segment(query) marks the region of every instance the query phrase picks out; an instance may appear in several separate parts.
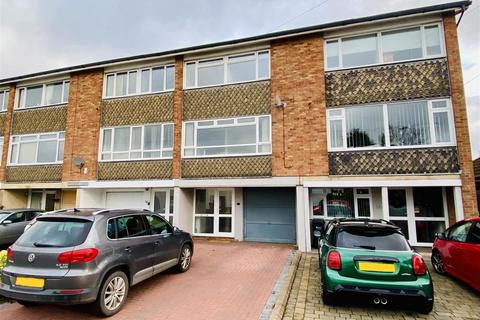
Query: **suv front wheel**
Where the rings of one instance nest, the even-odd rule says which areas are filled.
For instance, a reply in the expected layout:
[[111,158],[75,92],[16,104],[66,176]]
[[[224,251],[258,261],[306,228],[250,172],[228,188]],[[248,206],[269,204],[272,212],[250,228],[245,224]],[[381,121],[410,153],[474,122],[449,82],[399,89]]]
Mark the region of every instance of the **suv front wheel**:
[[189,244],[185,244],[182,248],[180,254],[179,260],[178,263],[175,268],[177,272],[181,272],[179,273],[185,272],[189,269],[191,265],[192,253],[192,248]]
[[128,294],[129,286],[129,282],[127,277],[125,273],[121,271],[116,271],[111,274],[107,277],[103,283],[98,296],[97,300],[95,302],[95,308],[98,314],[105,316],[111,316],[117,313],[125,303]]

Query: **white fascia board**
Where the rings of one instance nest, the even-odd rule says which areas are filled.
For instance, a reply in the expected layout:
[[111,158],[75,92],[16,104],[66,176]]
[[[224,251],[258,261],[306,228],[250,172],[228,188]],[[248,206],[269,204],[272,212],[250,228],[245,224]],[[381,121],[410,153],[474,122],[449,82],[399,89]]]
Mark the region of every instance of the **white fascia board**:
[[219,179],[201,179],[189,180],[183,179],[175,181],[175,186],[183,188],[211,187],[293,187],[299,185],[299,177],[273,177],[271,178],[255,178]]
[[428,187],[462,186],[462,182],[459,178],[445,179],[409,179],[401,180],[393,178],[392,179],[380,180],[318,180],[304,181],[303,185],[310,188],[314,187],[319,188],[334,188],[357,187]]
[[79,188],[83,189],[100,188],[116,188],[120,189],[125,188],[153,188],[157,187],[162,188],[170,188],[174,187],[174,180],[127,180],[125,181],[90,181],[86,182],[76,183],[74,184]]

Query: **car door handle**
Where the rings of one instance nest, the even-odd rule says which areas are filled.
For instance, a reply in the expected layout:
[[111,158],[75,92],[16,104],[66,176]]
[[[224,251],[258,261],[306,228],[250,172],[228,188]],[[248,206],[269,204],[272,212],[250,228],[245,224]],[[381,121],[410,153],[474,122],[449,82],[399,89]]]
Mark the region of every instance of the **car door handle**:
[[160,243],[159,239],[158,241],[157,239],[154,243],[154,245],[159,245]]
[[127,252],[131,252],[131,248],[130,247],[126,247],[125,250]]

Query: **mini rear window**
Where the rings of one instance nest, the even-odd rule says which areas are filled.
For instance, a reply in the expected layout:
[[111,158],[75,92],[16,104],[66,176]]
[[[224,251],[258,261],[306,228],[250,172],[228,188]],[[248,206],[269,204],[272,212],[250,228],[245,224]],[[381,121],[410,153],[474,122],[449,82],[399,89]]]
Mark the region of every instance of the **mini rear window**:
[[21,246],[34,247],[70,247],[80,245],[85,241],[93,223],[87,220],[73,219],[63,220],[59,219],[53,220],[39,220],[18,239],[17,244]]
[[338,247],[358,249],[379,250],[402,251],[406,251],[410,249],[407,241],[403,235],[395,231],[390,230],[360,229],[342,229],[337,236],[336,246]]

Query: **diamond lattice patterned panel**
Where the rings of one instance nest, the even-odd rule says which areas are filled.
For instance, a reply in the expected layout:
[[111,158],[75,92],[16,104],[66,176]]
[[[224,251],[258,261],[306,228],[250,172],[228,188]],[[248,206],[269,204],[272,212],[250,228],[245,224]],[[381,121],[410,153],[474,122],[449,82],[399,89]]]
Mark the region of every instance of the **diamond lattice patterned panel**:
[[3,114],[0,114],[0,132],[3,137],[3,133],[5,128],[5,120],[6,116],[4,112]]
[[64,131],[66,126],[67,110],[67,106],[63,105],[64,106],[47,107],[14,111],[13,116],[12,134],[24,134],[48,132],[60,131]]
[[7,167],[6,178],[6,182],[48,182],[61,181],[62,175],[62,165],[37,165],[35,166]]
[[267,177],[272,175],[272,160],[270,156],[265,156],[263,157],[243,157],[221,158],[199,159],[194,159],[182,160],[182,178],[208,178],[247,177],[256,176]]
[[170,179],[172,175],[172,160],[153,160],[151,161],[138,161],[116,162],[100,162],[98,168],[98,180],[139,180],[162,179]]

